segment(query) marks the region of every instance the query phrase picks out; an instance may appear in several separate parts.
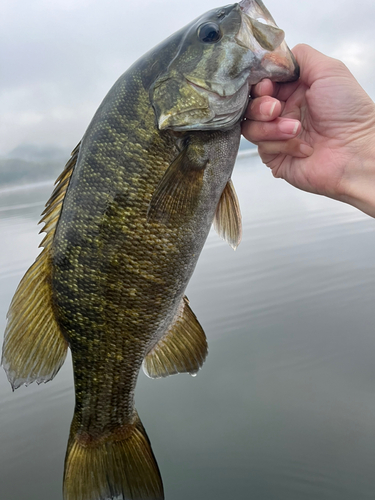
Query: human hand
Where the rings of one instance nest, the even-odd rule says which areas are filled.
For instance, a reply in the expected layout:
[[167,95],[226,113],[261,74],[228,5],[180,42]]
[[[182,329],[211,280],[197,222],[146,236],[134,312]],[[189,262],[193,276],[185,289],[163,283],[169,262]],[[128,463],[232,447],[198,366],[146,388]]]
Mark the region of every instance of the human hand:
[[344,64],[339,61],[328,57],[306,45],[298,45],[292,50],[301,68],[301,76],[297,82],[277,84],[264,80],[252,88],[253,99],[250,103],[242,127],[242,133],[249,140],[258,145],[259,153],[264,163],[271,168],[274,176],[284,179],[293,185],[303,190],[323,195],[352,204],[366,213],[375,217],[375,105]]

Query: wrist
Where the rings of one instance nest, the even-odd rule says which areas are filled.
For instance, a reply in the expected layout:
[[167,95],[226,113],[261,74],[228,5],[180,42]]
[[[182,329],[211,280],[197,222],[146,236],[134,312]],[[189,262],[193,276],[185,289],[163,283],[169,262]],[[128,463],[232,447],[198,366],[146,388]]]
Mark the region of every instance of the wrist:
[[373,133],[367,135],[366,141],[359,150],[354,153],[345,168],[345,173],[340,184],[340,200],[345,202],[357,208],[370,216],[375,218],[375,128]]

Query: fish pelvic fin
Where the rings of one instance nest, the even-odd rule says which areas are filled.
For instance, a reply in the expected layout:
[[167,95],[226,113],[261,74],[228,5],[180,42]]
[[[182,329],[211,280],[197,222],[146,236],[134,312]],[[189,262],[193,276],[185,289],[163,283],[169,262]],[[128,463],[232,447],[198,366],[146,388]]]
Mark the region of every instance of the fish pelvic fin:
[[151,350],[144,359],[143,365],[143,369],[147,376],[151,378],[158,378],[180,373],[188,373],[195,376],[205,361],[208,351],[207,340],[204,332],[195,315],[191,309],[187,297],[184,297],[174,321],[166,333]]
[[137,414],[134,423],[123,427],[109,435],[93,439],[83,432],[77,432],[78,428],[76,418],[73,419],[65,462],[64,483],[64,500],[163,500],[164,496],[161,476],[145,430]]
[[217,207],[214,219],[214,227],[220,237],[227,241],[235,251],[238,246],[242,237],[242,220],[240,208],[238,200],[232,181],[229,180],[222,194]]
[[63,202],[70,178],[77,160],[79,147],[77,146],[64,170],[56,182],[56,187],[46,205],[41,222],[45,224],[42,230],[47,234],[41,244],[44,248],[22,279],[15,293],[8,312],[1,361],[13,390],[24,384],[28,385],[35,381],[39,383],[46,382],[52,379],[60,369],[66,357],[68,344],[64,338],[56,321],[53,309],[51,283],[51,246],[61,212]]

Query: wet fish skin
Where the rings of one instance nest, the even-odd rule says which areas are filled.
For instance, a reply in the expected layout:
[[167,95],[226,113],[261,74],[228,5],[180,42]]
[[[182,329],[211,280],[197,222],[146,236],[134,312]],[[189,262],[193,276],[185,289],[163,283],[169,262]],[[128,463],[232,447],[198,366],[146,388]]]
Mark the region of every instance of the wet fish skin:
[[[77,163],[71,179],[53,244],[52,281],[55,308],[59,323],[72,351],[76,392],[76,420],[84,433],[94,439],[120,426],[129,425],[134,419],[134,390],[139,369],[146,354],[165,332],[175,316],[213,220],[218,201],[230,177],[239,143],[240,124],[226,131],[191,132],[182,137],[158,129],[149,97],[150,87],[172,58],[183,32],[179,32],[173,41],[151,53],[125,73],[117,82],[101,105],[83,139]],[[172,224],[157,220],[148,221],[147,215],[151,199],[164,174],[183,149],[190,157],[197,148],[201,150],[201,157],[211,159],[198,166],[201,185],[193,206],[174,215]],[[152,62],[158,57],[157,68]]]
[[[219,231],[235,248],[241,236],[241,220],[237,201],[230,179],[240,140],[240,121],[248,100],[249,86],[264,77],[294,79],[298,76],[296,66],[287,49],[280,49],[284,35],[273,25],[268,38],[267,28],[245,18],[248,8],[269,18],[260,1],[246,0],[246,2],[212,10],[191,23],[144,56],[119,78],[100,106],[48,202],[43,220],[47,234],[43,252],[22,280],[11,306],[3,352],[3,363],[14,388],[26,382],[51,380],[62,364],[68,344],[72,352],[76,400],[65,465],[64,500],[102,500],[112,498],[154,500],[163,498],[162,482],[148,439],[134,406],[134,393],[139,370],[143,362],[147,373],[154,378],[180,372],[196,373],[206,358],[207,344],[203,331],[183,295],[215,216]],[[200,29],[209,24],[214,29],[209,35],[215,37],[215,26],[219,27],[218,41],[203,42]],[[271,66],[268,59],[271,47],[273,56]],[[245,48],[251,39],[252,50]]]

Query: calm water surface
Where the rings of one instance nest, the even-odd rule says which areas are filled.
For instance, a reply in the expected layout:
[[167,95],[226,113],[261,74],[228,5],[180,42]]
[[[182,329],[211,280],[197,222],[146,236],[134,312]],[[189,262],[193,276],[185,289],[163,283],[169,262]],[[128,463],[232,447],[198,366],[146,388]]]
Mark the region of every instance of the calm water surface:
[[[298,191],[274,179],[257,157],[238,160],[234,180],[242,208],[244,226],[244,239],[236,253],[212,231],[187,291],[192,307],[206,331],[210,348],[208,359],[197,377],[182,375],[153,381],[140,374],[136,395],[136,405],[149,436],[163,476],[167,500],[217,500],[240,499],[265,500],[374,500],[375,491],[375,227],[372,219],[345,205]],[[74,403],[72,372],[70,358],[55,379],[46,385],[22,387],[13,394],[2,370],[0,376],[0,500],[62,500],[61,489],[64,455]],[[0,331],[4,331],[6,311],[18,282],[37,254],[40,238],[36,224],[53,185],[48,183],[32,188],[0,192]]]

